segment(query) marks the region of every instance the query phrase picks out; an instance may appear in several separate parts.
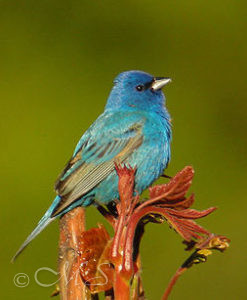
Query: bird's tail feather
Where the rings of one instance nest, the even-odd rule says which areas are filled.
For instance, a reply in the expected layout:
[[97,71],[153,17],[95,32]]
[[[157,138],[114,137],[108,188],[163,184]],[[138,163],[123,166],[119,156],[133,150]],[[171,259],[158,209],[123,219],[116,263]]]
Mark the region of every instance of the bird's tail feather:
[[13,263],[19,255],[33,239],[49,224],[55,219],[53,218],[48,217],[44,218],[44,216],[40,221],[37,226],[31,233],[20,247],[16,253],[13,257],[11,261]]
[[41,219],[36,227],[27,238],[21,246],[13,257],[11,261],[13,263],[19,255],[34,238],[49,224],[57,217],[51,217],[53,211],[57,204],[62,199],[58,196],[57,195],[52,204]]

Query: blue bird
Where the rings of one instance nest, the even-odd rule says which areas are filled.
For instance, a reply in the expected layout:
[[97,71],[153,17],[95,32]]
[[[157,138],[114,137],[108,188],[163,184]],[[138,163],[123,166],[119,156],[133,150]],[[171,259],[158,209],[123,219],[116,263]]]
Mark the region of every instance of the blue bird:
[[162,174],[170,159],[170,150],[171,132],[170,117],[165,105],[165,98],[161,88],[171,81],[169,78],[155,77],[147,73],[139,71],[127,71],[118,75],[115,80],[104,111],[82,136],[76,147],[72,157],[59,177],[55,185],[56,196],[53,202],[40,221],[37,226],[25,241],[12,259],[13,261],[31,241],[53,220],[78,206],[86,207],[92,204],[98,205],[107,204],[118,199],[118,178],[114,167],[114,163],[126,163],[137,167],[135,182],[135,190],[140,194]]

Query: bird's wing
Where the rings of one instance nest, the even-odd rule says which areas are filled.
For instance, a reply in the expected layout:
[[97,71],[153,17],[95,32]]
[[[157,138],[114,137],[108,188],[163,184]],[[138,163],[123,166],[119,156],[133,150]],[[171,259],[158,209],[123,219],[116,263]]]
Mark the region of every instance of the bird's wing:
[[[121,163],[128,157],[142,144],[143,139],[142,128],[145,121],[141,118],[134,118],[134,122],[119,122],[109,122],[109,118],[103,125],[102,123],[100,127],[96,125],[90,137],[83,142],[74,154],[57,181],[55,187],[57,194],[62,197],[61,201],[54,211],[53,216],[57,215],[70,205],[73,202],[81,197],[91,190],[109,175],[114,169],[114,163]],[[96,132],[98,128],[101,132]]]

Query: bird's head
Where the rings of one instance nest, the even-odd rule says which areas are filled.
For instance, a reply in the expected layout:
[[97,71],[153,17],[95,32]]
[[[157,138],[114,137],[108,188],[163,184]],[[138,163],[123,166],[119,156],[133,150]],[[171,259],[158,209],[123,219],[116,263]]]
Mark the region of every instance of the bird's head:
[[147,73],[140,71],[129,71],[118,74],[114,81],[114,87],[113,87],[107,102],[106,109],[109,110],[137,110],[154,111],[158,112],[163,110],[164,106],[165,98],[163,93],[161,89],[168,83],[172,80],[169,78],[159,77],[155,77]]

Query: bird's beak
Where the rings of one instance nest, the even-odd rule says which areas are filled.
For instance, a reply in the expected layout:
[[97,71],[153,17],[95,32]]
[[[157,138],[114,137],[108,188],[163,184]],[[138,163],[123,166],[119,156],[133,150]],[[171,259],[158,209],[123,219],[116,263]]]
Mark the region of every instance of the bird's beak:
[[155,77],[157,78],[154,78],[154,80],[151,85],[151,89],[154,91],[160,90],[162,88],[167,84],[172,81],[171,80],[170,78],[159,77]]

